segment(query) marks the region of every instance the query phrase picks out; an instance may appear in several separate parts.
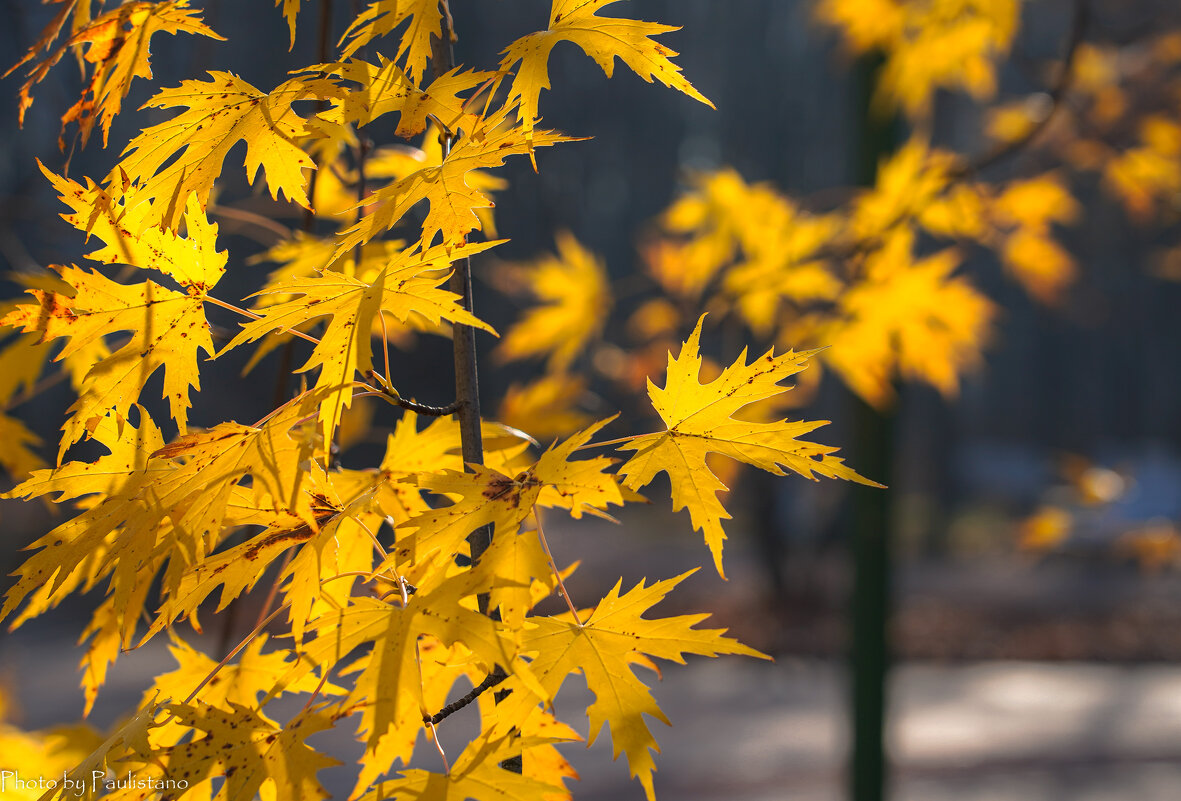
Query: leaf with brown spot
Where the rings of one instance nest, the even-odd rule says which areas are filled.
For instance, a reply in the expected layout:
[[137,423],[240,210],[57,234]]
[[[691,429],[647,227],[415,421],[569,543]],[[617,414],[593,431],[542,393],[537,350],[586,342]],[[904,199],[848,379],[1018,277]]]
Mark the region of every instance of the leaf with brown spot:
[[63,214],[62,218],[81,231],[100,240],[105,245],[85,255],[88,259],[104,264],[122,263],[145,269],[155,269],[199,293],[204,293],[216,285],[225,271],[228,253],[216,250],[218,226],[211,223],[194,196],[190,196],[183,215],[186,233],[183,237],[169,230],[146,224],[145,216],[150,210],[150,204],[140,202],[134,187],[126,194],[112,194],[87,178],[85,187],[70,179],[57,175],[38,162],[42,172],[58,192],[60,200],[72,209],[72,214]]
[[164,749],[162,755],[138,754],[147,762],[183,765],[188,775],[186,789],[164,791],[161,798],[170,801],[218,777],[226,777],[217,797],[226,801],[252,801],[266,783],[269,787],[266,796],[286,799],[327,798],[328,794],[316,778],[319,771],[342,763],[316,751],[304,742],[312,735],[332,727],[336,719],[321,704],[304,710],[284,726],[280,726],[252,708],[228,701],[228,710],[198,701],[191,704],[170,704],[166,707],[178,722],[204,735],[187,743]]
[[163,398],[168,399],[173,417],[182,432],[186,430],[190,387],[200,389],[197,364],[199,353],[214,353],[200,295],[182,294],[150,281],[131,286],[116,283],[95,272],[55,265],[55,269],[74,295],[42,290],[29,290],[37,302],[20,305],[0,321],[28,332],[39,332],[43,342],[61,337],[68,340],[57,357],[59,361],[109,334],[121,331],[133,332],[130,340],[114,353],[93,365],[86,375],[77,401],[70,407],[71,416],[64,426],[58,456],[59,462],[68,447],[86,435],[94,433],[102,418],[111,412],[122,421],[155,370],[164,368]]
[[[22,126],[25,114],[33,101],[32,90],[71,47],[81,56],[80,60],[91,73],[82,96],[62,118],[62,137],[69,122],[77,122],[83,146],[87,142],[95,123],[101,119],[103,146],[107,146],[109,128],[136,77],[151,78],[150,40],[158,32],[196,34],[219,40],[225,40],[199,20],[199,12],[188,8],[188,0],[175,0],[171,2],[129,2],[112,9],[77,29],[69,39],[31,69],[28,78],[20,91],[19,121]],[[67,3],[42,34],[41,38],[28,52],[24,58],[6,72],[5,76],[35,57],[35,53],[56,38],[73,3]],[[88,10],[91,3],[87,0],[82,5]]]

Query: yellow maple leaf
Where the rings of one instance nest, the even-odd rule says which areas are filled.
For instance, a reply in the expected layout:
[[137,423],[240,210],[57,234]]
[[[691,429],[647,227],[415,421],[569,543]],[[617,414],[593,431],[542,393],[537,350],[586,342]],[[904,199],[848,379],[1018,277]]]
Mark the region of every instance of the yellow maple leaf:
[[666,383],[662,389],[649,380],[648,393],[667,430],[640,436],[618,448],[637,452],[620,468],[624,486],[635,491],[649,484],[660,471],[669,475],[674,512],[688,507],[694,527],[703,532],[718,571],[723,577],[722,548],[726,536],[720,521],[731,518],[716,495],[727,488],[707,466],[706,456],[714,452],[783,476],[782,466],[809,479],[821,476],[846,479],[873,486],[880,486],[858,475],[833,454],[838,449],[799,439],[827,422],[794,422],[752,423],[733,416],[748,405],[789,391],[778,383],[804,369],[813,352],[775,354],[772,350],[747,365],[745,351],[712,382],[700,384],[702,359],[698,349],[704,314],[676,358],[669,352]]
[[87,259],[106,264],[126,264],[145,269],[155,269],[171,277],[183,286],[204,292],[216,285],[225,271],[229,253],[216,249],[218,226],[210,222],[195,196],[190,196],[182,213],[186,232],[183,237],[170,230],[146,225],[144,218],[151,206],[139,203],[134,190],[124,195],[113,195],[89,179],[85,186],[54,173],[38,162],[42,172],[58,192],[60,200],[72,209],[73,213],[60,215],[71,225],[102,242],[103,246],[86,254]]
[[492,524],[497,532],[513,533],[531,512],[535,504],[566,509],[577,518],[585,511],[603,511],[610,505],[622,505],[623,501],[618,485],[613,477],[603,472],[612,461],[602,456],[572,461],[571,456],[610,420],[603,420],[559,443],[554,443],[534,464],[512,476],[482,465],[469,465],[473,473],[449,471],[421,476],[418,484],[438,494],[448,494],[460,498],[453,505],[419,514],[398,528],[408,536],[399,539],[399,547],[394,556],[400,561],[420,562],[436,552],[451,554],[461,552],[466,536],[480,526]]
[[[188,0],[175,0],[171,2],[127,2],[75,29],[70,38],[43,61],[32,68],[28,79],[20,91],[19,122],[23,125],[25,113],[33,101],[31,88],[43,79],[69,48],[86,49],[81,58],[92,66],[93,71],[80,99],[62,118],[62,133],[71,122],[77,121],[83,146],[87,142],[96,121],[101,118],[103,146],[107,146],[109,130],[112,120],[119,112],[133,80],[138,77],[151,79],[150,40],[158,32],[198,34],[219,40],[225,40],[205,25],[194,10],[188,9]],[[34,45],[23,59],[6,72],[5,76],[32,59],[44,40]],[[49,38],[55,38],[69,8],[68,4],[62,8],[63,17],[54,20],[58,26]],[[89,12],[90,2],[77,4]]]
[[177,87],[162,90],[145,104],[145,108],[184,108],[180,115],[145,129],[126,146],[120,168],[130,181],[141,184],[140,197],[152,199],[152,213],[144,215],[144,224],[159,222],[174,229],[191,193],[196,195],[203,209],[228,153],[240,140],[246,143],[245,167],[247,179],[253,182],[261,166],[273,199],[278,199],[280,193],[307,209],[305,170],[315,168],[313,161],[294,141],[310,133],[305,120],[292,109],[292,103],[303,99],[338,95],[343,91],[329,80],[298,77],[289,79],[267,95],[232,73],[210,72],[211,81],[185,80]]
[[429,116],[438,119],[450,132],[473,131],[480,117],[466,109],[466,100],[459,95],[479,86],[497,75],[491,72],[453,69],[436,78],[426,88],[421,88],[395,63],[379,55],[378,65],[357,58],[324,67],[333,74],[358,86],[334,101],[333,108],[316,116],[330,121],[364,126],[389,113],[397,112],[400,120],[394,135],[407,139],[426,130]]
[[[0,353],[0,406],[10,408],[19,402],[14,402],[20,392],[30,397],[50,353],[50,345],[40,342],[37,334],[27,334],[7,338]],[[15,308],[16,304],[4,303],[0,308],[6,313]]]
[[[646,686],[633,672],[634,663],[653,665],[647,656],[684,663],[684,654],[704,655],[737,654],[769,658],[725,635],[725,630],[692,628],[709,616],[704,614],[648,619],[642,615],[662,599],[688,574],[646,585],[642,582],[622,595],[620,580],[581,625],[565,616],[531,618],[533,625],[523,633],[522,648],[534,654],[530,669],[540,684],[553,698],[569,675],[581,669],[595,700],[587,709],[589,724],[588,746],[594,742],[605,723],[609,727],[615,756],[626,752],[631,775],[639,779],[649,800],[654,799],[652,776],[655,766],[650,749],[659,749],[643,718],[646,714],[668,723]],[[499,726],[505,730],[524,715],[540,700],[515,680],[513,693],[501,704]]]
[[300,0],[275,0],[276,7],[282,6],[282,13],[288,25],[290,38],[289,49],[293,49],[296,36],[296,28],[298,15],[300,7]]
[[552,591],[556,583],[549,560],[535,531],[520,532],[501,529],[494,536],[472,571],[473,579],[484,582],[490,589],[488,595],[488,610],[499,610],[500,618],[514,634],[521,630],[528,613],[535,604],[533,593],[535,584],[539,583],[547,589],[546,596]]
[[38,801],[51,801],[55,798],[89,801],[102,795],[108,798],[103,783],[94,781],[95,776],[106,776],[109,770],[117,776],[123,767],[120,763],[130,753],[145,753],[150,750],[149,734],[160,725],[159,716],[162,708],[160,703],[153,702],[144,706],[129,719],[118,726],[79,763],[63,775],[54,787],[41,795]]
[[985,99],[994,93],[996,82],[995,60],[1008,53],[1017,30],[1020,16],[1020,0],[822,0],[817,7],[818,18],[841,29],[854,51],[861,52],[879,50],[886,56],[875,102],[901,106],[912,115],[925,115],[938,88],[964,89],[978,99]]
[[407,29],[399,41],[395,60],[406,59],[406,72],[415,83],[420,79],[431,56],[431,37],[442,37],[442,11],[438,0],[375,0],[355,18],[341,38],[342,52],[345,57],[349,57],[378,37],[386,35],[408,21]]
[[925,142],[916,136],[879,164],[874,187],[857,197],[852,212],[851,227],[853,235],[858,241],[873,240],[887,235],[900,224],[921,214],[941,195],[949,181],[948,173],[954,163],[951,155],[945,151],[929,149]]
[[547,255],[530,264],[507,268],[504,280],[510,291],[525,289],[537,297],[543,305],[529,310],[509,329],[497,351],[498,359],[509,361],[548,354],[548,370],[560,372],[568,368],[575,358],[603,329],[611,304],[608,275],[602,261],[579,243],[569,231],[563,230],[557,233],[558,256]]
[[[394,723],[417,711],[420,720],[424,712],[423,688],[419,673],[416,640],[421,635],[431,635],[446,647],[461,641],[490,673],[496,664],[508,668],[513,663],[510,647],[496,622],[461,602],[479,589],[467,573],[440,580],[433,578],[421,582],[403,607],[372,598],[354,597],[345,609],[326,612],[308,626],[316,637],[305,645],[302,658],[277,684],[284,687],[318,667],[324,671],[345,660],[355,648],[372,642],[372,650],[352,667],[361,669],[346,704],[362,704],[361,732],[366,736],[368,749],[373,749]],[[445,568],[431,567],[436,573]]]
[[410,519],[399,528],[407,533],[399,539],[395,556],[399,562],[420,563],[439,551],[448,554],[460,553],[465,547],[465,538],[473,531],[482,526],[492,524],[496,531],[513,532],[530,513],[543,485],[530,471],[522,471],[513,477],[481,465],[471,465],[472,473],[451,471],[419,477],[419,485],[437,494],[445,494],[460,498],[452,505],[427,511]]
[[[366,164],[366,173],[374,177],[401,180],[423,169],[441,166],[443,159],[442,147],[443,131],[433,121],[427,128],[417,147],[395,146],[376,149]],[[507,180],[487,170],[473,169],[464,174],[464,180],[468,187],[488,195],[493,192],[502,190],[508,186]],[[478,230],[483,231],[488,239],[497,237],[492,205],[476,207],[473,211],[479,222]],[[478,121],[473,124],[473,128],[478,125]]]
[[355,371],[364,376],[372,369],[372,330],[381,312],[388,312],[398,321],[408,321],[412,315],[436,326],[445,320],[475,327],[496,334],[492,328],[459,305],[459,296],[438,286],[448,279],[451,262],[497,245],[498,241],[464,246],[448,253],[440,246],[421,252],[415,248],[404,251],[388,263],[372,280],[361,280],[339,272],[323,272],[309,278],[294,278],[271,286],[266,292],[289,296],[293,299],[266,307],[259,319],[249,322],[219,354],[272,333],[289,330],[317,317],[329,315],[333,318],[301,371],[320,369],[316,387],[325,391],[320,414],[326,442],[331,440],[343,409],[352,404],[351,386]]
[[[94,462],[70,462],[51,470],[38,471],[5,496],[19,498],[48,497],[56,492],[55,503],[95,494],[102,496],[118,495],[125,487],[136,482],[148,465],[150,454],[163,444],[159,431],[141,407],[139,428],[127,423],[120,431],[112,417],[104,418],[95,433],[95,439],[111,451]],[[32,557],[17,570],[18,582],[12,589],[5,607],[6,614],[27,594],[27,601],[11,624],[13,628],[57,605],[76,590],[90,590],[111,567],[105,559],[116,532],[112,531],[96,543],[91,540],[78,557],[59,558],[61,554]],[[104,682],[108,668],[120,654],[123,615],[119,614],[113,597],[109,597],[96,609],[80,640],[90,640],[80,664],[87,714],[92,707],[98,690]],[[151,565],[140,569],[131,588],[122,596],[120,609],[137,610],[143,606],[150,584],[150,577],[159,568],[159,560],[154,560]],[[73,530],[72,524],[66,524],[33,545],[39,547],[64,538],[64,534]],[[53,572],[63,570],[63,576],[54,580]]]
[[[374,747],[366,749],[361,758],[361,768],[351,798],[358,799],[383,775],[389,772],[397,759],[404,765],[410,764],[420,734],[426,728],[422,718],[424,713],[418,708],[407,705]],[[424,635],[418,639],[418,651],[424,707],[429,710],[440,709],[446,704],[452,688],[458,679],[473,672],[470,663],[471,652],[460,642],[445,648],[435,637]]]
[[1081,208],[1058,175],[1052,172],[1031,178],[1010,183],[991,206],[998,225],[1009,230],[1002,251],[1003,261],[1029,293],[1046,304],[1056,301],[1075,275],[1075,263],[1069,253],[1052,238],[1052,224],[1073,222],[1080,214]]
[[1134,220],[1143,222],[1149,219],[1158,203],[1175,197],[1181,190],[1181,125],[1163,115],[1153,114],[1141,120],[1139,135],[1141,142],[1138,146],[1129,148],[1108,162],[1104,169],[1104,181],[1113,189]]
[[[552,791],[546,795],[547,801],[571,801],[572,795],[569,789],[562,789],[567,779],[580,779],[579,774],[557,748],[559,744],[585,740],[574,729],[557,719],[548,711],[539,706],[533,708],[524,719],[516,719],[515,726],[519,736],[512,744],[515,748],[519,748],[522,759],[522,775],[553,786]],[[496,733],[499,728],[499,706],[489,692],[478,698],[481,719],[485,733]]]
[[144,409],[138,406],[139,427],[128,422],[121,426],[110,415],[101,419],[91,438],[109,451],[92,462],[71,461],[48,470],[39,470],[2,497],[8,498],[23,498],[42,497],[57,493],[51,500],[56,504],[93,494],[105,496],[117,495],[147,468],[151,455],[164,444],[158,428]]
[[[110,592],[116,603],[111,613],[125,647],[130,643],[147,588],[165,556],[172,560],[164,582],[165,593],[175,596],[187,567],[201,562],[219,541],[225,527],[243,524],[270,526],[276,520],[300,520],[314,530],[319,528],[300,463],[311,456],[311,445],[289,434],[314,406],[315,396],[290,403],[258,428],[226,422],[206,432],[187,435],[150,454],[142,470],[130,474],[118,490],[32,544],[40,550],[20,565],[18,582],[7,592],[0,618],[12,612],[30,593],[47,583],[51,597],[67,582],[81,580],[75,572],[84,568],[92,579],[110,573]],[[45,482],[43,489],[51,492],[55,486]],[[111,456],[116,465],[125,454]],[[237,506],[244,506],[249,514],[241,515]],[[142,449],[132,458],[141,459]]]
[[[419,514],[429,511],[431,507],[423,497],[419,477],[428,473],[459,472],[463,467],[459,424],[453,416],[436,417],[422,430],[418,431],[418,415],[407,411],[397,423],[393,434],[387,438],[386,451],[381,463],[380,472],[384,480],[377,483],[377,503],[383,513],[392,517],[395,523],[400,524]],[[485,421],[481,426],[485,449],[485,462],[488,466],[505,468],[527,448],[529,444],[515,437],[506,437],[503,426]]]
[[563,791],[559,774],[556,786],[535,775],[506,770],[502,763],[534,748],[546,746],[560,738],[536,734],[519,737],[515,734],[502,734],[495,736],[486,734],[469,743],[446,774],[417,769],[403,770],[399,778],[378,783],[362,795],[357,801],[506,801],[551,801],[554,793]]
[[820,0],[815,7],[815,14],[819,20],[840,28],[854,50],[860,52],[888,46],[902,34],[906,23],[905,4],[899,0]]
[[954,275],[961,258],[953,248],[916,260],[913,255],[914,232],[907,227],[892,231],[882,248],[872,253],[866,262],[866,280],[859,282],[841,297],[838,318],[822,328],[821,337],[831,345],[822,356],[864,400],[879,406],[892,401],[891,378],[895,371],[905,377],[929,383],[948,396],[957,393],[960,373],[977,364],[995,307],[963,277]]
[[277,798],[327,798],[328,794],[316,778],[316,772],[342,763],[314,750],[305,743],[308,737],[333,726],[335,719],[321,704],[306,709],[282,727],[250,707],[227,701],[229,710],[197,701],[191,704],[170,704],[166,707],[179,723],[203,735],[186,743],[162,749],[162,755],[144,751],[137,755],[148,765],[184,765],[188,791],[222,776],[225,782],[217,795],[227,801],[250,801],[267,785],[266,796]]
[[59,461],[67,448],[88,433],[93,433],[100,420],[111,411],[123,419],[156,369],[164,368],[164,397],[169,400],[172,416],[182,431],[186,430],[190,387],[199,388],[197,363],[199,352],[214,353],[200,294],[183,294],[149,281],[133,286],[118,284],[97,273],[55,265],[57,272],[74,293],[72,297],[54,292],[29,290],[38,303],[20,305],[0,322],[42,335],[42,341],[64,337],[69,339],[57,357],[58,361],[95,340],[116,331],[132,331],[131,339],[113,354],[92,366],[86,375],[78,400],[70,407],[71,416],[64,426],[58,457]]
[[[275,675],[286,671],[292,664],[292,652],[284,649],[262,653],[268,642],[268,636],[264,633],[251,640],[234,663],[221,666],[214,680],[204,684],[200,697],[202,703],[232,712],[235,706],[250,707],[259,704],[259,695],[272,690]],[[215,660],[186,642],[176,632],[170,632],[169,651],[178,664],[175,670],[161,673],[154,678],[152,687],[145,691],[143,700],[145,704],[158,695],[163,698],[184,698],[201,685],[218,664]],[[278,689],[276,695],[285,692],[313,692],[319,682],[304,676],[304,680]],[[341,688],[326,682],[319,691],[337,696],[343,692]]]
[[577,45],[601,67],[608,78],[612,77],[616,56],[649,84],[655,79],[713,108],[713,104],[692,86],[681,74],[681,68],[669,60],[678,54],[650,37],[680,29],[676,26],[619,18],[598,17],[595,12],[618,0],[553,0],[548,28],[516,40],[503,51],[500,67],[507,74],[520,62],[509,91],[509,103],[520,99],[520,117],[527,141],[533,141],[540,91],[550,88],[548,62],[553,47],[560,41],[569,41]]
[[[36,731],[24,731],[0,717],[0,751],[5,778],[4,797],[7,801],[38,801],[43,794],[39,781],[42,777],[60,779],[102,742],[102,737],[92,727],[80,725]],[[13,778],[27,778],[18,785]],[[10,770],[17,774],[12,777]]]
[[44,466],[44,462],[34,449],[42,443],[41,439],[22,422],[16,418],[0,413],[0,464],[11,477],[19,479]]
[[288,606],[292,637],[301,643],[307,621],[324,612],[344,607],[355,593],[358,576],[370,573],[379,559],[377,533],[384,521],[376,508],[375,497],[382,477],[372,471],[342,471],[324,472],[314,467],[312,473],[315,495],[328,496],[333,509],[339,509],[322,527],[315,537],[302,546],[279,576],[280,582],[286,582],[283,591]]
[[475,210],[494,206],[489,196],[466,179],[472,170],[499,167],[509,155],[529,153],[535,147],[576,140],[551,131],[534,132],[533,138],[526,141],[521,129],[505,125],[510,111],[506,108],[487,119],[476,130],[460,138],[439,166],[426,166],[375,192],[359,205],[373,210],[340,235],[336,252],[336,258],[392,228],[414,206],[425,199],[431,206],[422,224],[422,242],[425,247],[432,245],[437,234],[441,233],[443,243],[453,246],[460,244],[467,233],[481,226]]

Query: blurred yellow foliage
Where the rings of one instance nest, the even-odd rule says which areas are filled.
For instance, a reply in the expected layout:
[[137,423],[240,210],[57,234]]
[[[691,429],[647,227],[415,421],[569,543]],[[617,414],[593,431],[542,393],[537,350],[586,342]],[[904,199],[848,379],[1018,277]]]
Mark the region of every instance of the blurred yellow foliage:
[[499,420],[508,426],[526,431],[541,440],[547,440],[572,433],[587,426],[593,418],[576,407],[587,390],[585,379],[563,373],[550,373],[526,385],[514,384],[509,387],[499,409]]
[[1064,542],[1072,530],[1073,518],[1071,514],[1060,507],[1047,505],[1042,507],[1020,524],[1018,546],[1022,550],[1035,553],[1043,553],[1053,549]]
[[840,315],[819,336],[831,345],[822,356],[861,397],[878,406],[892,399],[891,377],[895,370],[904,377],[928,382],[947,395],[955,395],[961,372],[976,365],[995,309],[965,278],[953,275],[960,262],[960,255],[953,248],[919,259],[914,258],[914,233],[908,229],[899,229],[890,235],[884,247],[866,257],[864,280],[852,286],[839,300]]
[[964,90],[980,101],[990,98],[996,91],[996,60],[1008,54],[1018,26],[1021,0],[821,0],[817,7],[817,18],[840,29],[849,48],[858,54],[879,49],[886,56],[876,101],[891,107],[899,106],[913,117],[928,114],[936,89]]
[[502,269],[504,285],[511,290],[526,289],[543,303],[529,310],[508,330],[496,353],[503,362],[546,355],[550,370],[565,370],[601,331],[612,303],[606,266],[567,231],[559,231],[556,236],[558,255],[546,255],[529,264],[509,265]]
[[1143,527],[1127,532],[1121,536],[1117,543],[1117,549],[1133,558],[1144,572],[1154,574],[1181,563],[1181,533],[1172,521],[1153,521]]
[[1001,251],[1003,263],[1032,295],[1046,303],[1056,301],[1062,290],[1074,279],[1075,261],[1051,236],[1051,224],[1075,222],[1081,212],[1080,206],[1056,174],[1047,173],[1034,178],[1011,182],[996,199],[992,206],[995,220],[1000,228],[1008,232]]
[[1103,177],[1119,196],[1134,219],[1145,222],[1150,218],[1159,199],[1175,208],[1181,205],[1181,124],[1160,115],[1154,115],[1142,121],[1140,127],[1141,145],[1127,150],[1107,163]]

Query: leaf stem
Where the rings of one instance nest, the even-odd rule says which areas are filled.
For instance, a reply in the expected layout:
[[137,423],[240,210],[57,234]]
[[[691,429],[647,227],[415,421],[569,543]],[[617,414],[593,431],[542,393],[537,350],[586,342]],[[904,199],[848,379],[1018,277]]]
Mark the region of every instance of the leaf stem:
[[556,565],[543,530],[540,508],[535,507],[533,512],[537,527],[538,536],[552,571],[556,579],[560,593],[567,604],[568,608],[576,623],[580,628],[584,625],[580,618],[568,592],[561,574]]
[[7,411],[32,399],[42,392],[51,388],[67,378],[68,374],[63,368],[58,371],[40,379],[32,386],[27,388],[21,393],[4,404],[0,409]]
[[588,443],[572,449],[573,452],[594,448],[609,446],[629,442],[642,437],[648,436],[652,436],[657,433],[664,433],[662,432],[655,432],[651,434],[637,434],[606,441]]
[[188,705],[197,695],[216,675],[225,665],[248,645],[261,630],[283,611],[289,607],[291,603],[286,603],[276,609],[266,617],[260,620],[259,624],[232,650],[222,659],[185,699],[182,703]]
[[[205,295],[201,298],[206,301],[254,320],[262,319],[261,315],[209,295]],[[291,334],[315,345],[321,345],[321,340],[294,329],[290,328],[285,328],[280,330]]]
[[384,368],[384,374],[388,382],[392,382],[392,373],[390,365],[388,331],[385,317],[386,313],[386,309],[378,307],[378,316],[381,324]]
[[[242,209],[214,204],[210,204],[207,211],[213,215],[246,223],[268,231],[276,235],[278,241],[289,239],[292,233],[290,229],[270,218]],[[273,242],[261,242],[265,245],[275,244]]]

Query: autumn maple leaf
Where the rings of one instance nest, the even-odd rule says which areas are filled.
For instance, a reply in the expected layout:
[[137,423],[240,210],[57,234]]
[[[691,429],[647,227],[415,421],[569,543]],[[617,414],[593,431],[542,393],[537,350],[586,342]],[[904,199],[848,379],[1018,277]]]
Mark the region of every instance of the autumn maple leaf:
[[553,0],[548,29],[527,35],[514,42],[502,52],[501,69],[508,73],[519,63],[509,93],[509,102],[519,99],[521,123],[526,141],[533,141],[535,123],[538,118],[538,103],[540,92],[549,88],[548,60],[553,47],[560,41],[572,41],[597,62],[608,78],[612,77],[615,58],[619,57],[639,76],[650,84],[654,79],[711,107],[712,103],[693,87],[681,74],[681,68],[669,60],[678,54],[650,37],[679,29],[674,26],[628,19],[599,17],[596,11],[618,0]]
[[626,487],[639,490],[662,471],[670,477],[674,512],[688,507],[694,527],[704,532],[718,571],[723,576],[722,545],[726,537],[720,521],[731,518],[716,495],[727,488],[709,468],[705,457],[713,452],[784,476],[784,467],[809,479],[818,476],[842,478],[873,486],[881,486],[862,477],[832,455],[837,449],[798,438],[828,422],[782,421],[767,423],[749,422],[733,417],[746,406],[788,391],[778,383],[803,369],[813,352],[775,354],[772,350],[747,365],[745,351],[713,381],[700,384],[701,357],[698,348],[704,314],[676,358],[669,354],[666,385],[662,388],[649,381],[648,391],[654,407],[667,427],[667,431],[639,436],[619,449],[637,451],[620,469]]
[[508,156],[533,152],[533,148],[574,140],[570,137],[550,131],[538,131],[527,141],[520,128],[507,125],[512,107],[506,107],[488,118],[474,131],[460,138],[440,165],[424,167],[376,191],[360,205],[374,209],[340,235],[334,258],[340,258],[358,245],[366,243],[396,225],[413,206],[425,200],[431,206],[422,224],[422,242],[424,247],[431,246],[439,233],[447,246],[459,245],[467,234],[481,226],[476,210],[494,206],[491,198],[480,188],[469,183],[468,174],[475,170],[501,166]]
[[305,170],[314,169],[315,163],[293,140],[309,133],[306,122],[291,106],[300,99],[337,95],[343,91],[327,80],[296,76],[266,94],[232,73],[211,72],[209,81],[185,80],[178,87],[161,90],[144,107],[185,110],[171,119],[143,130],[127,147],[120,167],[129,180],[141,184],[143,197],[153,199],[152,222],[162,221],[166,227],[174,227],[191,193],[196,195],[203,208],[228,153],[240,141],[246,141],[245,169],[248,178],[252,183],[261,166],[273,199],[281,194],[304,207],[308,207]]
[[[654,798],[652,776],[655,766],[650,749],[659,749],[644,720],[645,713],[669,724],[645,685],[633,672],[633,663],[650,664],[649,656],[684,663],[684,654],[706,655],[737,654],[767,658],[761,653],[723,635],[726,630],[693,628],[708,617],[705,613],[648,620],[642,616],[691,573],[686,574],[646,586],[642,582],[622,595],[619,581],[583,623],[577,623],[568,616],[532,618],[522,637],[522,649],[535,654],[529,669],[548,694],[555,697],[568,675],[581,670],[596,700],[586,709],[590,724],[587,746],[593,743],[605,723],[610,729],[615,756],[626,752],[632,776],[638,777],[650,801]],[[540,699],[530,695],[524,686],[517,685],[500,712],[506,728]]]

